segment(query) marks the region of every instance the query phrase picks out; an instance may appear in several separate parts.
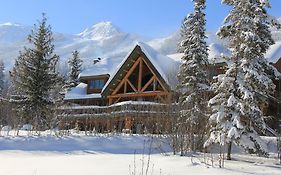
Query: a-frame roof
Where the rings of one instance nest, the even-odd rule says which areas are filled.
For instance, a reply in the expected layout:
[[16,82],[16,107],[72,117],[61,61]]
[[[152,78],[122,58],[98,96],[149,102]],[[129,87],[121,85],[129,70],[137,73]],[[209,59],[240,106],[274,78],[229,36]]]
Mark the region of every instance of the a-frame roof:
[[102,90],[101,94],[87,94],[86,90],[87,88],[87,84],[81,83],[76,87],[72,88],[65,96],[65,100],[78,99],[95,98],[100,97],[98,98],[106,97],[110,93],[110,89],[114,89],[118,84],[118,80],[122,79],[125,75],[125,71],[129,69],[133,65],[133,61],[140,56],[146,61],[149,66],[153,71],[166,89],[171,90],[169,89],[174,89],[177,83],[177,79],[176,77],[180,62],[173,59],[167,56],[162,55],[146,44],[141,42],[137,42],[132,48],[132,49],[122,61],[118,64],[111,60],[107,60],[102,64],[97,64],[92,68],[82,72],[80,76],[80,79],[84,77],[98,76],[102,74],[107,74],[110,76],[109,79]]
[[153,70],[166,89],[173,89],[176,79],[175,74],[179,66],[179,63],[168,57],[160,54],[156,51],[146,44],[139,42],[137,43],[136,43],[132,50],[124,59],[119,65],[111,76],[110,78],[105,85],[102,91],[102,96],[106,96],[110,93],[110,89],[114,89],[118,84],[118,80],[122,79],[125,75],[126,71],[132,66],[135,60],[141,56],[149,65]]

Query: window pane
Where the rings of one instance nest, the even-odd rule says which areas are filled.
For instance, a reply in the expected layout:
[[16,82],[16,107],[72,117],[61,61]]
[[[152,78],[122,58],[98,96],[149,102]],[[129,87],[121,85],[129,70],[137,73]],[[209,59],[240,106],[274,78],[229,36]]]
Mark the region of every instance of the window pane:
[[99,82],[100,86],[98,86],[102,89],[104,85],[104,81],[103,80],[99,80]]
[[102,80],[91,80],[90,83],[90,85],[89,85],[91,89],[102,89],[104,85],[104,81]]

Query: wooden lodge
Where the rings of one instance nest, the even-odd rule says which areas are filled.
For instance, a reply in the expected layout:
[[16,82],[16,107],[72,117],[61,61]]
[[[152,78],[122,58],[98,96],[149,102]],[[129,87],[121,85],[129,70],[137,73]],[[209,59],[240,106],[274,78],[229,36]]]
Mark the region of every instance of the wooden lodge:
[[89,127],[100,132],[113,131],[131,131],[140,133],[145,131],[150,132],[160,132],[162,127],[167,129],[167,125],[171,123],[172,117],[176,115],[175,107],[172,103],[173,95],[173,89],[176,83],[175,81],[176,69],[180,64],[167,56],[161,55],[149,46],[143,43],[137,43],[133,49],[125,59],[123,59],[119,65],[113,66],[113,70],[105,66],[98,69],[105,69],[105,72],[100,72],[96,70],[92,71],[99,63],[81,73],[80,78],[81,83],[66,94],[64,101],[72,105],[64,108],[62,115],[64,116],[64,123],[72,127],[76,124],[80,125],[81,130],[85,127]]
[[[61,112],[62,122],[61,127],[66,128],[78,127],[83,130],[94,130],[97,132],[111,132],[156,133],[169,132],[169,129],[179,111],[177,104],[177,93],[174,92],[177,82],[176,77],[180,63],[181,54],[166,56],[159,53],[145,43],[137,43],[125,58],[106,58],[97,63],[80,73],[80,84],[69,91],[65,96],[64,100],[67,105],[61,108]],[[269,108],[271,112],[280,117],[280,104],[276,101],[280,96],[280,81],[276,81],[277,88],[279,88],[278,95],[272,99]],[[217,62],[208,66],[209,70],[210,80],[214,76],[223,73],[225,64],[221,62]],[[280,72],[281,69],[281,59],[275,65]]]

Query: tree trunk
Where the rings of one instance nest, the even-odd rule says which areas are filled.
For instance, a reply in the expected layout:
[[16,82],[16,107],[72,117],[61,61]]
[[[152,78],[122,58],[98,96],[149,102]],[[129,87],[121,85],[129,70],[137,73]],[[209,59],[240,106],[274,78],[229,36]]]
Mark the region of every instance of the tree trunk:
[[231,160],[231,154],[232,146],[232,142],[229,142],[227,145],[227,160]]
[[184,138],[181,132],[181,136],[179,137],[181,137],[180,142],[180,156],[184,156]]

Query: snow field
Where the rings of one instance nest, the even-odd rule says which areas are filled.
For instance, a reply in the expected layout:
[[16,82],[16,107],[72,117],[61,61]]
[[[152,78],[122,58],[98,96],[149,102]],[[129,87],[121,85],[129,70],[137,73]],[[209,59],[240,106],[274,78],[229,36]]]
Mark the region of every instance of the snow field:
[[[71,131],[71,136],[59,137],[55,136],[54,132],[48,131],[40,133],[40,136],[36,136],[32,133],[27,131],[20,131],[19,136],[15,136],[16,132],[11,130],[8,136],[6,131],[2,131],[0,139],[0,175],[60,175],[64,174],[69,175],[75,175],[79,174],[88,175],[122,175],[129,174],[134,172],[138,175],[143,171],[145,173],[148,166],[148,174],[159,175],[157,174],[168,175],[200,174],[209,175],[238,175],[242,174],[275,175],[280,175],[281,171],[281,167],[278,163],[276,151],[276,139],[268,137],[263,139],[267,142],[270,152],[270,158],[261,158],[254,155],[247,155],[234,148],[233,161],[225,161],[225,168],[218,168],[218,154],[215,153],[211,154],[196,153],[185,157],[175,156],[171,154],[171,150],[167,144],[166,139],[154,137],[151,145],[151,136],[146,135],[108,134],[98,134],[85,136],[84,132]],[[150,152],[150,144],[152,155],[142,154]],[[150,160],[148,165],[148,158]],[[212,164],[213,159],[213,168]]]

